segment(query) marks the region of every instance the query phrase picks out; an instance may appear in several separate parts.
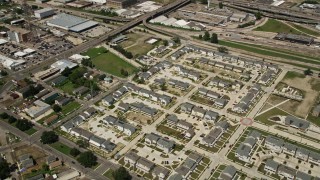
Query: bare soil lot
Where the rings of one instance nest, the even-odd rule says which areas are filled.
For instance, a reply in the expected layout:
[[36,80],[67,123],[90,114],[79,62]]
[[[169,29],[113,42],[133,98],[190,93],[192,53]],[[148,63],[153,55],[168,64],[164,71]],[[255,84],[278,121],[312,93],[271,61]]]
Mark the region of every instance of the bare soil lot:
[[[286,109],[291,110],[293,111],[295,115],[302,117],[306,117],[314,103],[315,103],[317,97],[319,93],[320,84],[320,80],[307,76],[308,77],[296,77],[288,79],[288,78],[283,80],[283,82],[295,88],[305,91],[305,96],[302,102],[298,103],[291,101],[288,102]],[[285,106],[284,104],[283,107]]]

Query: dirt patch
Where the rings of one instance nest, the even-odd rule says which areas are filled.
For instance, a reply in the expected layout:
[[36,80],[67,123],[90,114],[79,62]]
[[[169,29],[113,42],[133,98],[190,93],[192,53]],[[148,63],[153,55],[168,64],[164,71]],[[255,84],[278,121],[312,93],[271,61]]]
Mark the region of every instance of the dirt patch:
[[264,112],[266,110],[271,108],[272,107],[274,106],[268,103],[266,103],[260,111],[259,113]]
[[132,112],[128,112],[126,115],[126,117],[127,119],[135,122],[139,122],[139,124],[145,124],[143,125],[150,124],[153,122],[152,118],[148,117],[138,113]]
[[291,114],[293,114],[302,118],[305,118],[306,114],[299,114],[297,110],[301,103],[301,102],[293,100],[290,100],[286,102],[285,103],[280,105],[279,107],[278,105],[278,108]]
[[74,45],[79,45],[83,43],[84,42],[81,38],[77,38],[72,36],[67,36],[66,39],[72,43]]
[[276,105],[286,100],[287,100],[287,98],[275,95],[271,95],[268,100],[269,101],[266,101],[272,105]]
[[309,112],[311,107],[312,107],[315,102],[317,95],[318,97],[319,92],[314,90],[316,85],[314,85],[318,82],[312,79],[314,78],[308,77],[304,77],[306,78],[300,78],[286,79],[282,81],[284,82],[290,86],[305,91],[305,96],[302,102],[301,102],[295,107],[296,109],[294,112],[295,115],[302,117],[306,117]]

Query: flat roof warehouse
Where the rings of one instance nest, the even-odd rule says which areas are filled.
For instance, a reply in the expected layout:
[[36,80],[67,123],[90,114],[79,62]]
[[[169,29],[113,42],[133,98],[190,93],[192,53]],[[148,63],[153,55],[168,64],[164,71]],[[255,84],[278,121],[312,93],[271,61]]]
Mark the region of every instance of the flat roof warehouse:
[[81,32],[88,29],[98,25],[98,22],[75,16],[63,13],[55,16],[50,20],[47,21],[47,25],[50,26],[59,28],[70,31],[77,32]]

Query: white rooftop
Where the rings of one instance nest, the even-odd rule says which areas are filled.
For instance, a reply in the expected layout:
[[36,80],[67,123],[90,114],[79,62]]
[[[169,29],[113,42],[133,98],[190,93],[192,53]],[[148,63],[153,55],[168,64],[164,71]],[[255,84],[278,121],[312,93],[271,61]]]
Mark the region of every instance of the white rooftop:
[[60,69],[60,72],[64,70],[64,69],[68,67],[69,68],[71,69],[77,66],[77,64],[72,62],[68,60],[62,59],[64,60],[60,60],[56,62],[51,65],[51,68],[55,68]]
[[0,39],[0,45],[7,43],[8,41],[4,39]]

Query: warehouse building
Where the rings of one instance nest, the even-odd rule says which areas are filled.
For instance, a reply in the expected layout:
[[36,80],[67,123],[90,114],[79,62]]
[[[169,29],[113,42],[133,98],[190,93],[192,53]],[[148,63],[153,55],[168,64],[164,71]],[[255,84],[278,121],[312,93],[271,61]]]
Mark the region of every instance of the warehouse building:
[[30,117],[35,118],[39,117],[39,116],[44,114],[51,109],[50,105],[43,102],[39,100],[38,100],[34,102],[34,106],[31,107],[25,110],[25,111]]
[[98,25],[98,22],[75,16],[63,13],[60,14],[56,15],[51,19],[52,20],[47,21],[47,25],[50,26],[59,28],[70,31],[77,32],[81,32],[96,26]]
[[12,27],[10,28],[11,30],[7,32],[8,39],[11,41],[13,41],[19,43],[23,42],[27,42],[31,34],[31,32],[25,29],[20,28],[16,27]]
[[55,11],[54,13],[54,9],[50,8],[45,8],[43,9],[42,9],[34,11],[34,14],[36,18],[41,19],[46,18],[50,16],[54,15]]
[[314,42],[314,38],[308,36],[300,35],[285,33],[278,33],[275,37],[275,39],[285,41],[289,41],[291,42],[304,44],[309,45],[313,43]]
[[127,8],[127,7],[132,5],[136,3],[138,1],[134,0],[107,0],[106,4],[107,4],[108,7],[113,8],[119,9],[123,8]]

